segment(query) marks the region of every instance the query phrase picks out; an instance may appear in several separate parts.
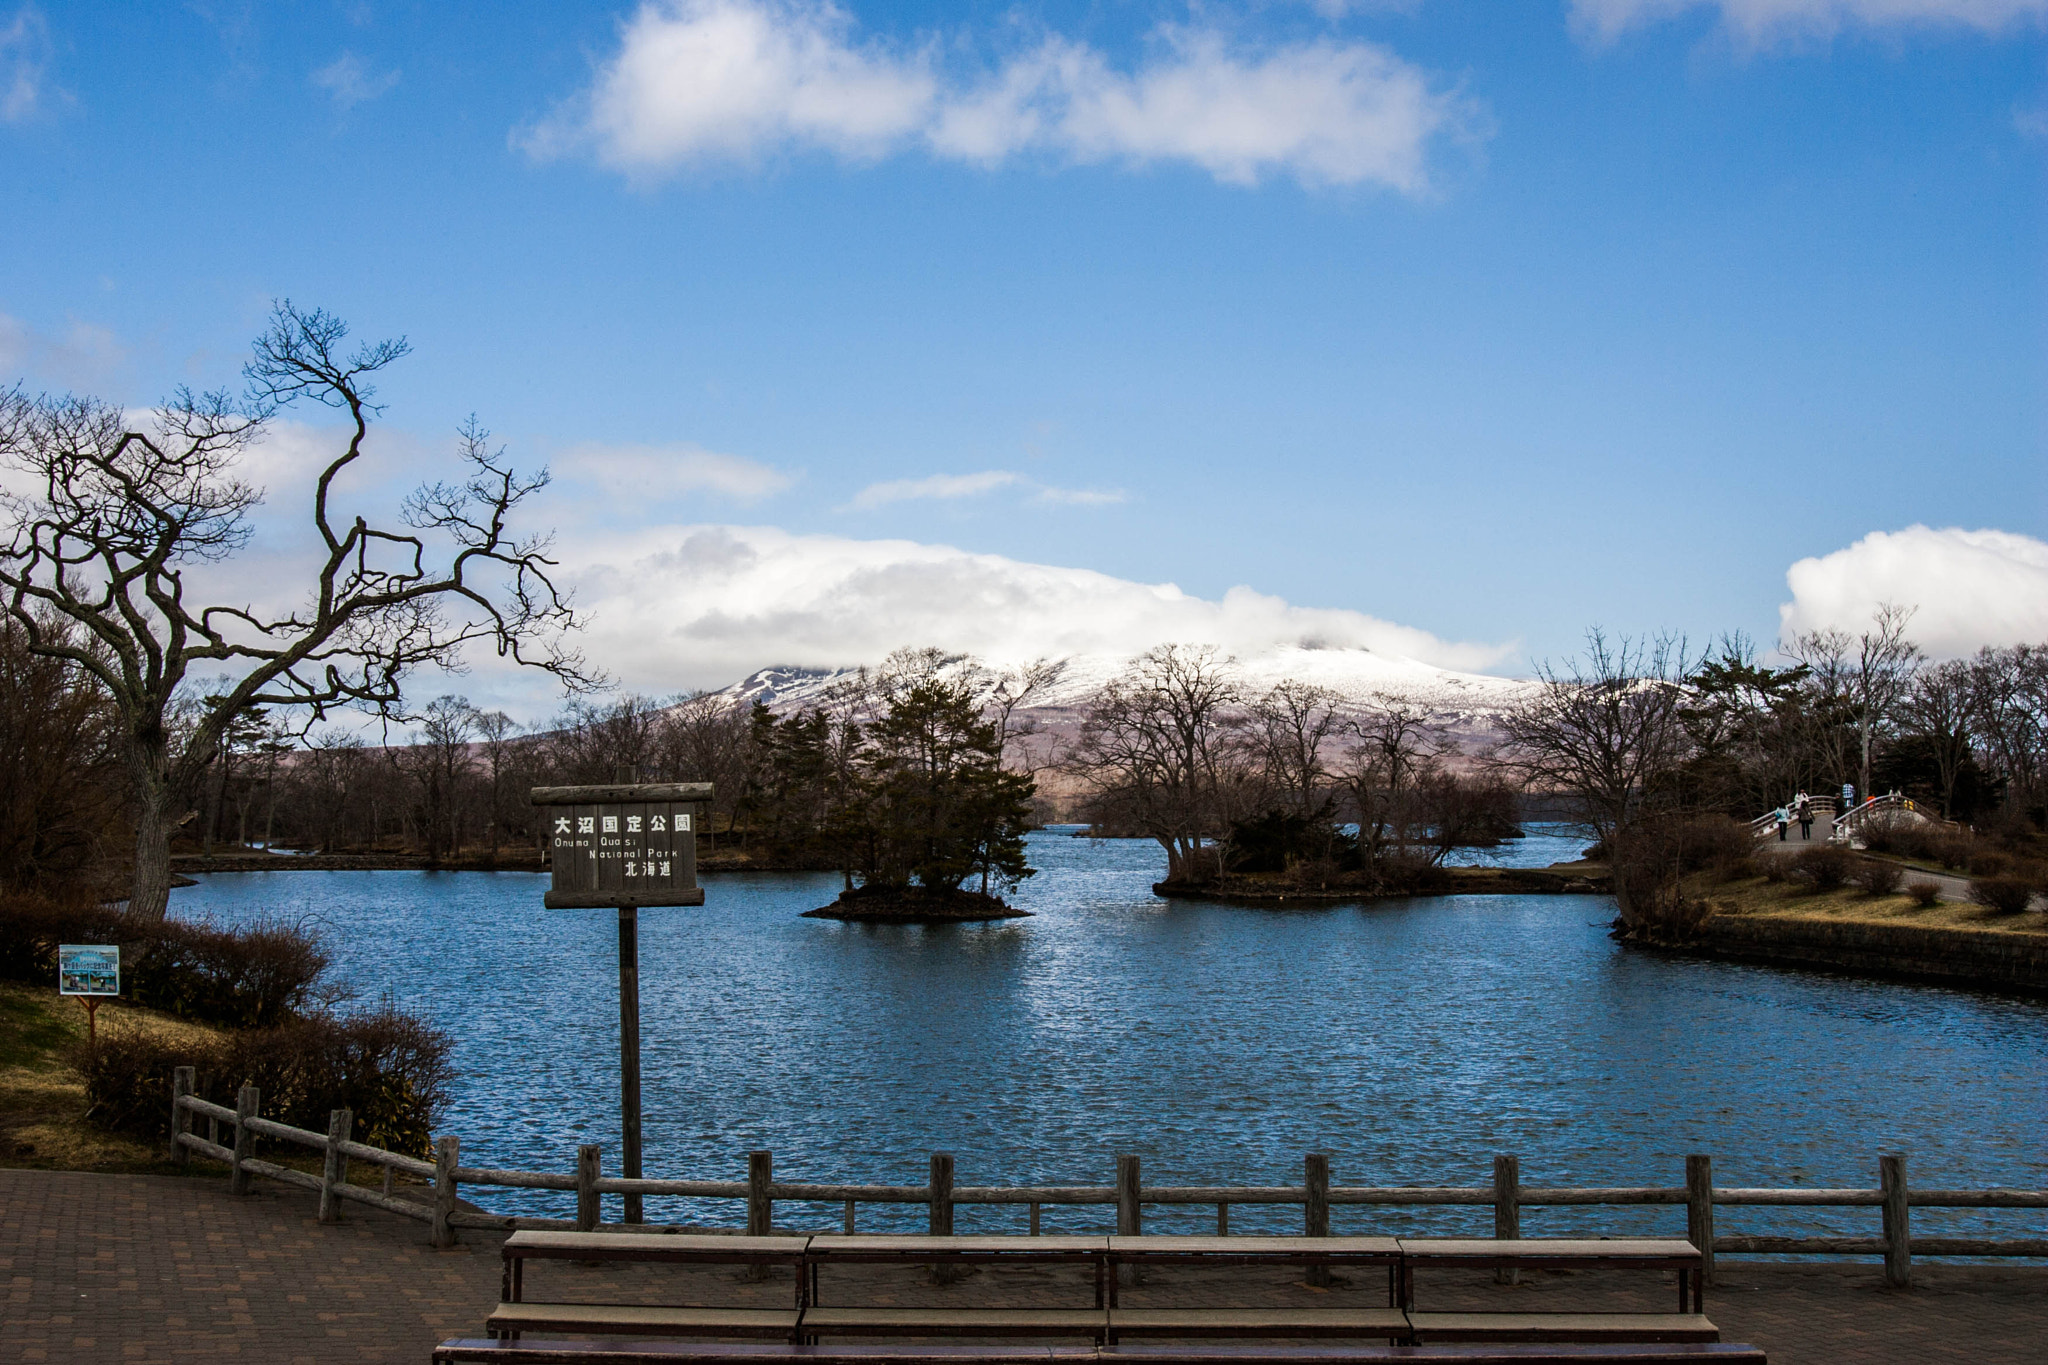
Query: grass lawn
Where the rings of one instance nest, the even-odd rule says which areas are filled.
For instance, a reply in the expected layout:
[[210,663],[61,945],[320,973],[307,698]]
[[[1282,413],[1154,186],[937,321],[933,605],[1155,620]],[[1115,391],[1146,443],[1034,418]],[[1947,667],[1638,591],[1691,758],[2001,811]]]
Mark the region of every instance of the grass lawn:
[[[83,1082],[66,1060],[66,1053],[86,1039],[87,1011],[77,999],[61,997],[51,988],[0,982],[0,1167],[162,1173],[225,1174],[215,1162],[195,1161],[183,1168],[173,1165],[163,1148],[102,1130],[88,1122]],[[102,1035],[114,1030],[141,1030],[174,1038],[209,1039],[215,1031],[156,1011],[109,999],[99,1007],[97,1026]]]
[[1760,876],[1719,883],[1706,876],[1694,880],[1687,893],[1724,913],[1794,919],[1846,921],[2007,934],[2048,935],[2048,915],[2036,912],[2013,915],[2002,914],[1965,901],[1944,898],[1926,909],[1904,893],[1876,898],[1853,886],[1818,894],[1792,882],[1770,883]]

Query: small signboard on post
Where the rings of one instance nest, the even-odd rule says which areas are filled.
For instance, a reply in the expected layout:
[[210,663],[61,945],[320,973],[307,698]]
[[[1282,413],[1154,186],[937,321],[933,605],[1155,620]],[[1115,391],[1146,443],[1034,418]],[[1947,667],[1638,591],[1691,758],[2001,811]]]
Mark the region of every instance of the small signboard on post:
[[119,945],[79,945],[65,944],[58,947],[59,995],[91,997],[111,997],[120,995]]
[[120,951],[118,945],[92,945],[60,944],[58,948],[59,996],[80,996],[88,1014],[88,1041],[96,1044],[96,1010],[102,998],[120,995]]
[[552,882],[543,902],[547,908],[594,908],[702,905],[705,893],[696,884],[695,840],[698,804],[710,801],[714,789],[709,782],[534,788],[531,803],[547,808],[546,823],[550,838]]

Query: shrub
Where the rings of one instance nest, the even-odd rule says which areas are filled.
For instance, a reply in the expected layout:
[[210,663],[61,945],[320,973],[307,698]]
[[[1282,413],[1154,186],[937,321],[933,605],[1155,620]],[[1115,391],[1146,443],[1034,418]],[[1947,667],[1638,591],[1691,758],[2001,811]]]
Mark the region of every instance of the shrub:
[[1787,878],[1788,873],[1787,858],[1765,855],[1758,858],[1762,871],[1762,875],[1767,883],[1776,884],[1784,882]]
[[56,945],[66,942],[119,943],[122,948],[123,995],[130,1001],[198,1021],[238,1029],[276,1026],[311,1006],[329,958],[313,936],[295,927],[266,923],[239,930],[172,920],[155,921],[130,917],[117,907],[17,893],[0,900],[0,976],[45,985],[56,979]]
[[1940,884],[1930,879],[1920,878],[1906,884],[1905,891],[1923,908],[1930,908],[1938,902],[1941,888]]
[[1946,870],[1960,870],[1967,866],[1975,843],[1968,834],[1952,831],[1948,831],[1931,836],[1927,842],[1926,856],[1936,861]]
[[1976,849],[1967,858],[1967,868],[1972,877],[1985,878],[1998,878],[2006,876],[2012,867],[2012,859],[2004,853],[1986,849]]
[[1846,849],[1824,844],[1805,849],[1791,857],[1787,876],[1815,892],[1833,891],[1844,885],[1855,861]]
[[2019,876],[1999,875],[1973,877],[1969,884],[1969,897],[1972,902],[2001,914],[2018,914],[2026,909],[2033,895],[2034,887],[2031,879]]
[[1866,858],[1858,861],[1849,871],[1848,880],[1868,894],[1875,897],[1889,896],[1896,892],[1904,878],[1904,869],[1895,863],[1879,859]]
[[198,1096],[232,1108],[240,1084],[258,1086],[263,1117],[324,1133],[331,1110],[345,1107],[354,1111],[354,1140],[426,1159],[431,1157],[432,1132],[453,1076],[448,1037],[425,1022],[387,1007],[351,1016],[311,1015],[271,1028],[241,1032],[209,1045],[172,1041],[138,1031],[111,1030],[94,1046],[78,1044],[71,1058],[84,1080],[91,1118],[102,1126],[149,1141],[168,1141],[171,1080],[178,1065],[196,1066]]

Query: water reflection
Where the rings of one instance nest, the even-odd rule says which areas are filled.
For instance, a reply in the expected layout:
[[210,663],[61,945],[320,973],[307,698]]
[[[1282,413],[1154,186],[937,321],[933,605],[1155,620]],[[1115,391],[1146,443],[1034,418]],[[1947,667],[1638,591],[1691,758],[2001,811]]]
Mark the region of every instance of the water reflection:
[[[707,907],[641,914],[648,1171],[740,1178],[747,1149],[770,1148],[785,1177],[920,1183],[930,1150],[954,1151],[962,1183],[1109,1182],[1116,1152],[1141,1153],[1148,1183],[1292,1183],[1307,1150],[1330,1151],[1339,1183],[1485,1183],[1495,1152],[1518,1153],[1528,1183],[1680,1183],[1685,1152],[1713,1152],[1721,1184],[1873,1183],[1879,1150],[1909,1150],[1916,1183],[2047,1185],[2048,1009],[1992,995],[1642,955],[1606,938],[1611,902],[1583,897],[1465,897],[1278,911],[1155,900],[1156,846],[1037,835],[1021,902],[1035,918],[959,927],[858,926],[799,917],[838,892],[831,874],[709,874]],[[315,918],[326,930],[345,980],[433,1017],[457,1036],[462,1079],[445,1124],[477,1164],[569,1169],[578,1141],[602,1142],[616,1167],[615,919],[605,911],[542,911],[539,875],[297,872],[211,876],[173,899],[179,916]],[[1669,1210],[1529,1211],[1529,1232],[1670,1228]],[[1724,1211],[1731,1230],[1860,1231],[1869,1220],[1853,1210]],[[1484,1226],[1484,1213],[1423,1210],[1338,1213],[1388,1231]],[[1282,1229],[1287,1215],[1241,1209],[1233,1227]],[[863,1212],[864,1226],[914,1225],[921,1211]],[[1096,1226],[1100,1210],[1057,1210],[1047,1226]],[[1198,1229],[1214,1211],[1161,1215],[1160,1229]],[[1978,1216],[1916,1214],[1916,1226],[1962,1229]],[[965,1214],[979,1227],[1022,1220],[1022,1210]],[[731,1220],[716,1204],[693,1214]]]

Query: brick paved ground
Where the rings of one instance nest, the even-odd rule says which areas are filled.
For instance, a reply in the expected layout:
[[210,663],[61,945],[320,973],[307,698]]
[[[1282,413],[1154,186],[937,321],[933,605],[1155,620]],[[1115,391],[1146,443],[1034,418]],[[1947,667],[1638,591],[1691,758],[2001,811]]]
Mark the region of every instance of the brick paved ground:
[[[312,1195],[259,1182],[256,1195],[236,1199],[221,1180],[0,1170],[0,1361],[152,1361],[206,1357],[279,1362],[425,1361],[434,1341],[477,1334],[499,1291],[498,1237],[470,1232],[463,1247],[439,1253],[424,1244],[424,1225],[355,1206],[342,1226],[318,1225]],[[1884,1291],[1873,1265],[1809,1266],[1727,1264],[1707,1307],[1727,1340],[1757,1343],[1782,1365],[1910,1365],[1939,1361],[2048,1363],[2048,1267],[1923,1267],[1912,1292]],[[786,1276],[760,1285],[724,1269],[630,1267],[593,1269],[550,1263],[529,1270],[528,1298],[786,1305],[793,1287]],[[1087,1305],[1088,1280],[1071,1271],[1019,1268],[976,1274],[951,1287],[932,1287],[916,1273],[848,1268],[822,1286],[829,1302]],[[1556,1273],[1504,1288],[1478,1276],[1419,1275],[1418,1306],[1428,1308],[1672,1307],[1673,1290],[1648,1278]],[[1124,1295],[1129,1306],[1382,1303],[1386,1284],[1375,1274],[1319,1292],[1286,1274],[1164,1273]]]

